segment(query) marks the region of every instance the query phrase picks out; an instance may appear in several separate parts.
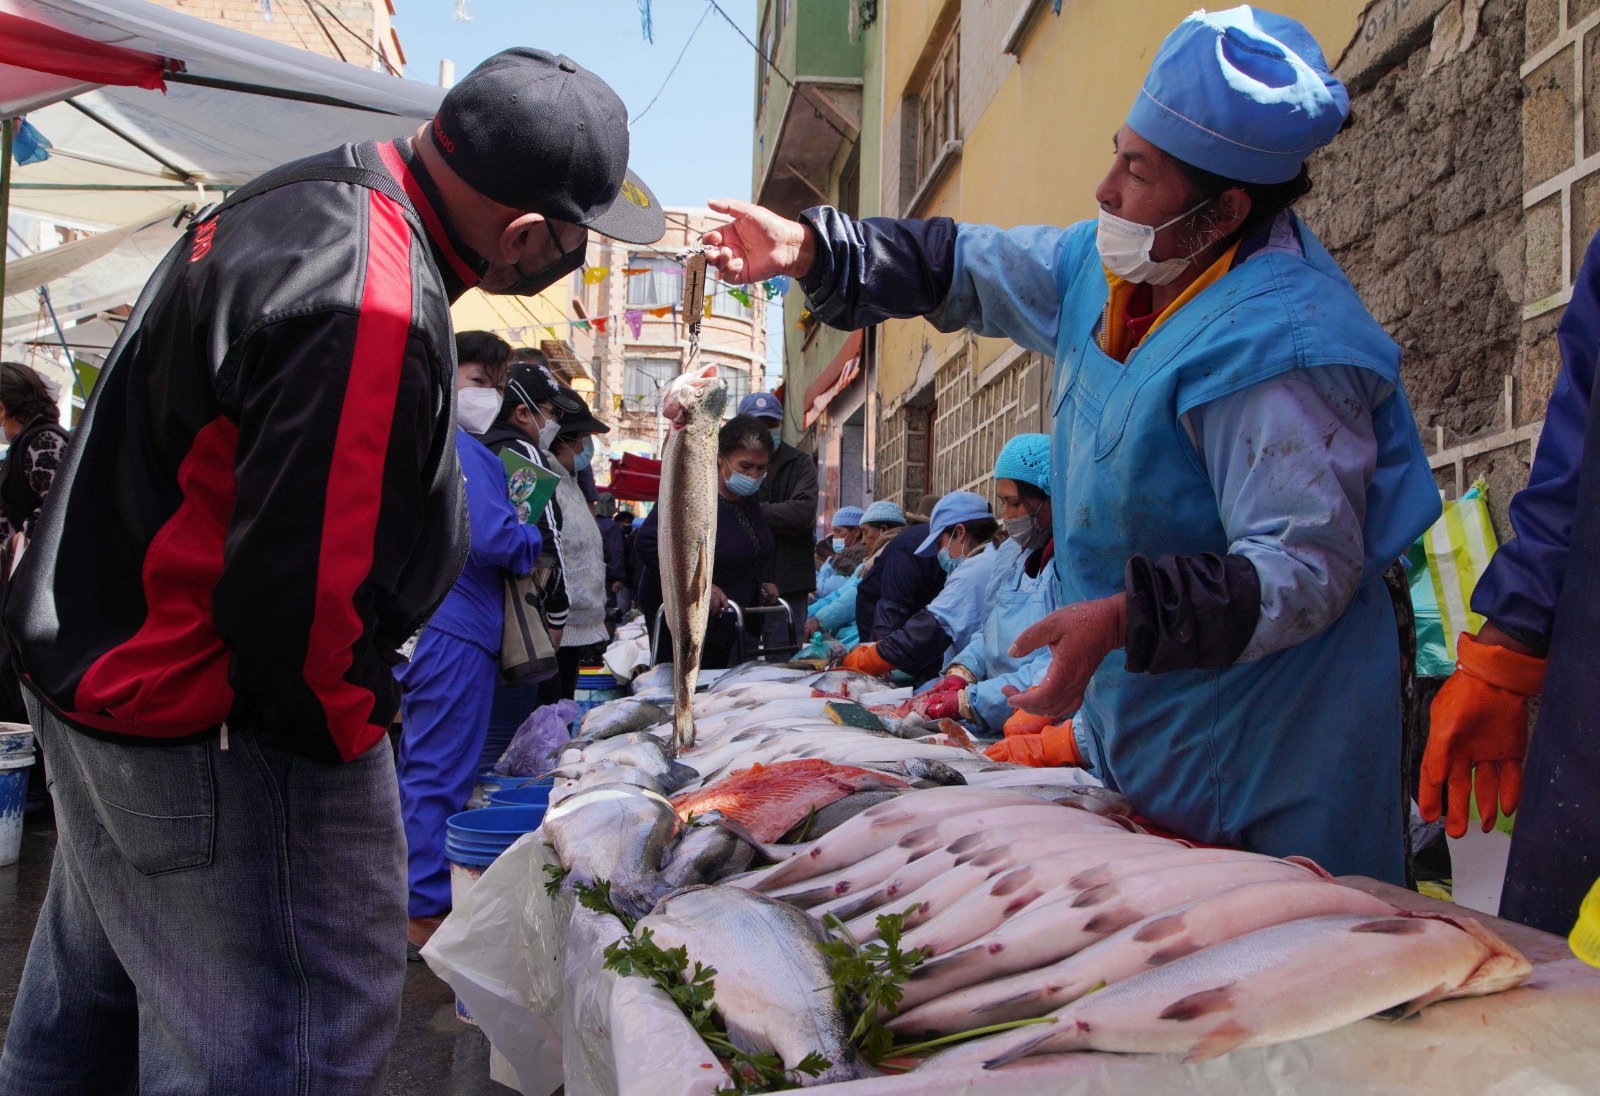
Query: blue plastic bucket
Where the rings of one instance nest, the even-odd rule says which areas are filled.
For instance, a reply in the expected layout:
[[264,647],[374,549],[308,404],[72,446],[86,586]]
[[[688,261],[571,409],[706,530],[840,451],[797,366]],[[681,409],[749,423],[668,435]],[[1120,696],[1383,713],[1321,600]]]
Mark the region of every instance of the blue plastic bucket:
[[533,806],[542,808],[547,806],[552,789],[552,782],[546,780],[521,787],[501,790],[491,794],[489,800],[490,806]]
[[603,667],[581,667],[574,696],[582,714],[606,702],[624,696],[625,692],[614,676]]
[[497,773],[491,768],[486,768],[480,771],[477,783],[465,806],[465,810],[474,810],[488,806],[492,795],[497,792],[518,788],[540,781],[550,783],[549,777],[509,776]]

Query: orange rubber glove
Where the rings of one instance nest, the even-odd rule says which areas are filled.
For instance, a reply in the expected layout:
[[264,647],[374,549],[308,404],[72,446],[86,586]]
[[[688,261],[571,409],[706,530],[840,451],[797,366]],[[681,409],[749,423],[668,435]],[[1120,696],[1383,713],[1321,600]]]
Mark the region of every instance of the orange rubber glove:
[[1059,724],[1047,725],[1039,733],[1013,735],[989,746],[984,752],[990,759],[1033,767],[1083,766],[1083,760],[1078,750],[1070,720]]
[[1458,666],[1432,703],[1430,732],[1421,767],[1418,806],[1424,821],[1435,821],[1440,815],[1443,802],[1448,801],[1446,832],[1453,837],[1463,837],[1469,824],[1469,794],[1474,787],[1484,833],[1492,829],[1497,817],[1496,804],[1507,816],[1515,811],[1519,800],[1528,735],[1528,700],[1541,691],[1546,660],[1486,642],[1464,632],[1458,639]]
[[1013,711],[1003,726],[1003,733],[1006,738],[1037,735],[1054,723],[1050,718],[1019,710]]
[[847,654],[841,664],[842,668],[880,677],[885,677],[895,670],[895,666],[878,655],[875,644],[862,644]]

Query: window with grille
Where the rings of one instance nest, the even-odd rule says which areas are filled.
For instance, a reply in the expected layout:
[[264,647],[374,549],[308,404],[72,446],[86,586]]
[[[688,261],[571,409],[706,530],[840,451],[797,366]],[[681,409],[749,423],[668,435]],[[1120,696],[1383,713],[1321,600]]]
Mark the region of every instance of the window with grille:
[[682,267],[665,257],[635,252],[629,259],[629,270],[647,270],[647,273],[627,275],[627,305],[631,307],[648,308],[681,304],[684,272]]
[[750,372],[745,368],[719,363],[719,373],[727,384],[727,402],[724,417],[733,417],[739,403],[750,391]]
[[[730,292],[730,287],[719,280],[713,279],[707,283],[712,292],[711,310],[713,315],[748,320],[753,316],[751,304],[743,303]],[[738,291],[747,297],[753,291],[750,287],[739,287]]]
[[662,390],[679,372],[680,362],[678,358],[627,357],[624,364],[624,381],[623,406],[625,410],[635,412],[650,412],[657,408]]
[[920,187],[928,178],[946,143],[959,138],[958,117],[959,87],[959,21],[951,30],[933,65],[926,82],[916,96],[917,111],[916,186]]

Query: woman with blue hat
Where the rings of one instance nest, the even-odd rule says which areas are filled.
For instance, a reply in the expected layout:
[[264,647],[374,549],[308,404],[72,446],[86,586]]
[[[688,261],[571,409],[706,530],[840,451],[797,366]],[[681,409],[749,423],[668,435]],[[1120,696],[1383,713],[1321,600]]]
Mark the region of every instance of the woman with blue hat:
[[942,589],[925,607],[878,641],[857,646],[842,662],[843,667],[884,677],[897,670],[919,681],[932,677],[954,652],[963,648],[983,624],[984,594],[997,557],[992,540],[999,527],[986,500],[973,492],[959,491],[944,495],[935,506],[915,555],[924,559],[935,558],[947,577]]
[[861,546],[861,531],[860,524],[863,513],[860,507],[848,506],[836,511],[830,524],[829,556],[819,567],[817,575],[816,600],[813,605],[836,592],[845,585],[864,559],[865,551]]
[[858,221],[822,206],[791,222],[744,203],[712,203],[736,220],[706,236],[724,280],[743,283],[781,273],[798,276],[816,318],[844,329],[923,314],[938,328],[1007,337],[1054,360],[1051,497],[1072,502],[1054,509],[1055,560],[1064,606],[1021,634],[1017,654],[1048,647],[1053,661],[1042,682],[1013,702],[1056,721],[1071,716],[1089,767],[1159,826],[1202,841],[1315,858],[1330,870],[1404,882],[1405,801],[1400,772],[1399,628],[1381,574],[1440,513],[1440,503],[1399,374],[1399,353],[1311,230],[1289,207],[1311,187],[1304,160],[1335,137],[1348,115],[1348,98],[1307,29],[1292,19],[1245,6],[1190,15],[1163,41],[1114,145],[1111,167],[1095,193],[1099,218],[1063,228],[959,225],[947,219]]
[[914,703],[928,718],[958,718],[991,735],[1005,734],[1000,760],[1043,764],[1074,760],[1075,754],[1046,763],[1044,750],[1026,751],[1043,744],[1042,733],[1053,721],[1012,707],[1008,698],[1038,683],[1050,661],[1047,651],[1012,657],[1009,650],[1020,633],[1059,607],[1053,563],[1050,440],[1045,434],[1020,434],[1007,441],[994,466],[995,490],[1007,539],[995,552],[993,570],[983,597],[984,614],[982,626],[945,667],[943,680]]

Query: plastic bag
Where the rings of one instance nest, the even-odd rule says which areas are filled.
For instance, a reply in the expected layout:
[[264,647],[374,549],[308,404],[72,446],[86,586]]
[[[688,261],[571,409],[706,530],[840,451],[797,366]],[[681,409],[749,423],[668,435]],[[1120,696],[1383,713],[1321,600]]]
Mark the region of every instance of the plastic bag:
[[574,700],[562,699],[554,703],[536,708],[516,731],[509,745],[494,766],[494,771],[505,776],[540,776],[553,768],[562,749],[571,737],[571,727],[581,714],[581,707]]
[[820,629],[812,635],[807,643],[794,657],[795,661],[821,660],[830,663],[845,656],[849,651],[840,641],[826,636]]
[[1470,610],[1470,595],[1498,546],[1488,512],[1485,481],[1479,479],[1456,501],[1445,503],[1442,516],[1413,545],[1406,558],[1418,637],[1418,675],[1443,677],[1454,671],[1457,635],[1464,630],[1476,634],[1484,620]]

